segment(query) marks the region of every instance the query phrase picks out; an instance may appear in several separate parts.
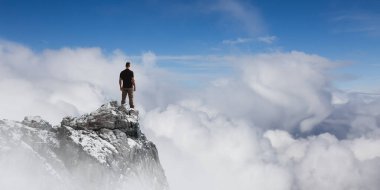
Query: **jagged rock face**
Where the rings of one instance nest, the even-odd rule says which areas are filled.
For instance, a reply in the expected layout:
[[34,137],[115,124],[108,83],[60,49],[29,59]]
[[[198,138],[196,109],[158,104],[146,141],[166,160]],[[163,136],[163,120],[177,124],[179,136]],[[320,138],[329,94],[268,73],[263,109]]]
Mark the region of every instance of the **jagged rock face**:
[[[23,160],[23,156],[27,156],[32,161],[23,164],[31,168],[36,167],[35,171],[40,175],[49,178],[48,183],[40,185],[43,181],[35,189],[168,189],[167,181],[163,170],[160,164],[157,150],[154,144],[148,140],[140,130],[137,111],[120,106],[115,102],[111,102],[102,106],[98,110],[77,118],[69,117],[64,118],[59,126],[53,126],[39,117],[25,117],[24,121],[19,122],[0,120],[0,166],[7,166],[14,161],[13,155],[19,156]],[[10,187],[17,190],[19,184],[8,184],[7,177],[0,176],[0,186]],[[37,180],[41,180],[38,175],[25,177]],[[12,167],[9,167],[10,173],[12,173]],[[28,186],[28,189],[33,189],[33,186]],[[24,189],[21,185],[19,189]]]

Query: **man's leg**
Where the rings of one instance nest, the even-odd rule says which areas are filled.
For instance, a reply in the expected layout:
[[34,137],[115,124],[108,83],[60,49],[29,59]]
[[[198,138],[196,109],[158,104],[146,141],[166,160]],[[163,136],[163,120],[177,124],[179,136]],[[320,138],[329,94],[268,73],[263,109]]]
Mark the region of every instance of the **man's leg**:
[[129,100],[129,102],[130,108],[134,108],[133,95],[133,88],[129,88],[127,89]]
[[125,103],[126,98],[127,94],[127,91],[124,87],[122,90],[122,97],[121,104],[124,105]]

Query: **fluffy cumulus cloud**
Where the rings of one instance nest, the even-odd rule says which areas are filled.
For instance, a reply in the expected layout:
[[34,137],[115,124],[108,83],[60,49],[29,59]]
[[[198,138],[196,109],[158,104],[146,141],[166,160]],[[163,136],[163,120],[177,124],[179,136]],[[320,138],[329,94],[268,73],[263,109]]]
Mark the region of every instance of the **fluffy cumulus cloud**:
[[282,110],[281,114],[283,118],[281,124],[285,129],[289,129],[298,125],[301,131],[307,131],[329,115],[331,108],[331,95],[329,89],[329,81],[326,75],[326,70],[332,67],[333,63],[321,57],[314,55],[309,55],[299,52],[293,52],[285,54],[283,53],[258,55],[243,61],[243,80],[249,87],[253,91],[277,107],[275,111]]
[[[255,189],[289,190],[296,189],[377,189],[380,185],[380,98],[344,93],[333,87],[329,72],[337,65],[332,61],[320,56],[293,51],[241,56],[237,57],[223,57],[224,61],[229,63],[233,73],[211,81],[205,81],[205,86],[192,88],[180,85],[181,74],[161,68],[157,62],[161,57],[151,52],[142,55],[140,61],[133,62],[133,68],[136,74],[137,84],[136,102],[141,114],[141,128],[157,146],[160,158],[172,189],[236,189],[240,190]],[[41,115],[48,120],[57,123],[61,117],[90,111],[110,99],[118,99],[120,95],[117,86],[118,75],[129,57],[119,50],[106,55],[98,48],[67,48],[35,52],[25,46],[9,42],[0,42],[0,117],[19,120],[25,115]]]
[[[42,116],[53,123],[57,124],[66,115],[76,115],[91,111],[97,108],[107,100],[112,99],[118,99],[120,95],[118,89],[118,77],[120,71],[125,68],[125,61],[130,59],[118,49],[107,55],[102,52],[100,48],[65,48],[54,50],[45,50],[41,52],[34,52],[29,48],[22,45],[5,41],[0,42],[0,90],[1,88],[0,101],[1,106],[0,115],[1,118],[20,120],[26,115],[33,114]],[[149,52],[142,55],[142,62],[133,66],[136,72],[140,74],[136,77],[139,83],[143,88],[138,91],[146,102],[146,105],[156,106],[163,102],[162,97],[164,91],[157,91],[157,88],[166,89],[164,81],[159,84],[148,78],[164,78],[160,76],[165,74],[166,78],[162,80],[170,80],[171,75],[160,69],[154,67],[154,54]]]
[[104,101],[104,96],[103,92],[111,92],[112,80],[117,80],[113,73],[118,63],[122,60],[117,52],[105,58],[99,48],[77,49],[64,48],[59,50],[48,50],[38,53],[34,52],[28,48],[21,45],[9,42],[2,42],[0,45],[0,86],[1,90],[0,101],[2,108],[0,112],[2,118],[16,119],[20,120],[22,115],[35,114],[41,115],[54,123],[58,122],[63,115],[76,114],[94,109]]

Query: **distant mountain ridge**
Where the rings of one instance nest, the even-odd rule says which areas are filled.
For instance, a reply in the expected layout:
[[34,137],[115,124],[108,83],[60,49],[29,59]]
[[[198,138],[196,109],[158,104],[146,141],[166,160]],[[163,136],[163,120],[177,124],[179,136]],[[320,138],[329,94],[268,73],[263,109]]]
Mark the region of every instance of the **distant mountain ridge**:
[[[65,117],[59,126],[53,126],[39,117],[27,117],[21,122],[5,120],[0,120],[0,166],[4,175],[6,171],[9,176],[0,176],[0,187],[5,187],[11,189],[24,189],[25,184],[28,189],[141,189],[167,190],[168,186],[164,171],[160,163],[156,146],[146,138],[140,129],[138,119],[138,112],[118,105],[116,100],[103,105],[95,111],[78,117]],[[12,183],[13,175],[19,175],[18,183]],[[35,170],[29,176],[29,171]],[[47,178],[45,180],[39,178]]]

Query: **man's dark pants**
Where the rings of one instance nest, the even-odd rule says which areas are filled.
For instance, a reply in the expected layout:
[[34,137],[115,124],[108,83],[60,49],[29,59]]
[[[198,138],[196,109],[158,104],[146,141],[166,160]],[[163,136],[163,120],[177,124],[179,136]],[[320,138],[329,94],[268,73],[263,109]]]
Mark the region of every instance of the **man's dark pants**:
[[122,99],[121,104],[125,104],[126,97],[128,94],[130,108],[134,108],[133,97],[133,88],[122,88]]

